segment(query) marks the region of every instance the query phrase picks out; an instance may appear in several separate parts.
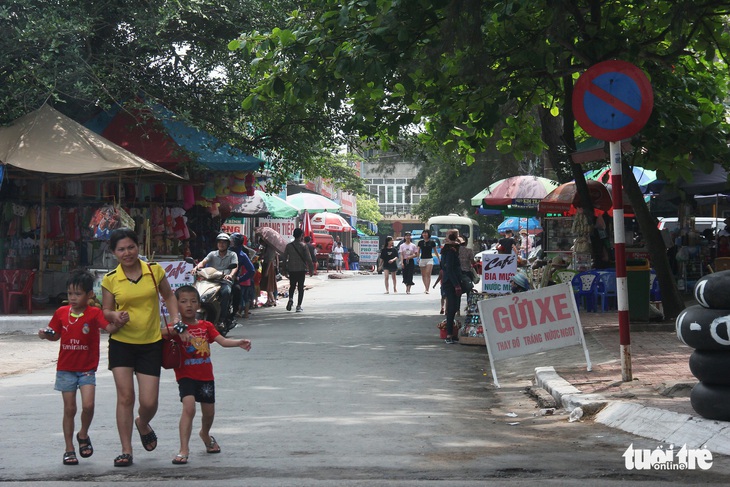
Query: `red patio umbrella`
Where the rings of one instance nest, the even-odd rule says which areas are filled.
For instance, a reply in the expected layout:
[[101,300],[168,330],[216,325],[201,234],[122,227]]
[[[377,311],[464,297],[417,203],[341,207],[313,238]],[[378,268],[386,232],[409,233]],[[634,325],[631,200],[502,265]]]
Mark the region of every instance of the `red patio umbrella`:
[[309,236],[311,239],[311,243],[316,245],[315,238],[312,227],[310,216],[308,211],[304,211],[302,215],[302,228],[304,237]]
[[333,232],[349,232],[354,230],[351,226],[345,219],[338,215],[333,213],[324,212],[315,214],[311,219],[312,230],[321,230]]
[[[575,214],[576,207],[581,207],[580,198],[578,194],[576,185],[574,181],[559,186],[540,201],[538,208],[538,214],[557,213],[567,215]],[[612,209],[612,200],[609,192],[605,185],[597,181],[591,180],[587,180],[586,182],[595,211],[606,212]]]
[[558,186],[557,182],[549,179],[535,176],[525,175],[503,179],[493,183],[481,193],[475,196],[475,198],[482,196],[482,202],[478,202],[485,208],[503,209],[516,208],[536,208],[539,201],[543,199],[552,190]]

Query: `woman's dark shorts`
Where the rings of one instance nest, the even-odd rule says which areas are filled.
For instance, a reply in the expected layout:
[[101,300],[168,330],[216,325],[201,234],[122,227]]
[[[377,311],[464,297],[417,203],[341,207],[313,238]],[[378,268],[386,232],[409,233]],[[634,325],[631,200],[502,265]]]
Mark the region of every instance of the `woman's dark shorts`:
[[119,340],[109,339],[108,362],[109,371],[117,367],[128,367],[133,369],[136,373],[159,377],[161,373],[162,357],[162,340],[154,343],[146,344],[131,344],[118,341]]

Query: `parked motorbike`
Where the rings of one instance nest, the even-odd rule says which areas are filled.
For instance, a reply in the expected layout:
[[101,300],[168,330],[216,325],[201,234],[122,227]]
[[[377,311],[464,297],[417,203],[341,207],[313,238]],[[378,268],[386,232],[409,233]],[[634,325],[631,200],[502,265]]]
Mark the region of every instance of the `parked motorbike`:
[[[230,299],[228,317],[225,321],[220,321],[221,313],[221,300],[220,291],[222,283],[224,280],[224,273],[212,267],[206,267],[197,271],[196,275],[195,287],[198,291],[201,297],[201,303],[196,318],[208,321],[215,324],[216,329],[225,337],[229,331],[236,327],[238,324],[233,313],[233,299]],[[230,268],[235,268],[235,265]]]

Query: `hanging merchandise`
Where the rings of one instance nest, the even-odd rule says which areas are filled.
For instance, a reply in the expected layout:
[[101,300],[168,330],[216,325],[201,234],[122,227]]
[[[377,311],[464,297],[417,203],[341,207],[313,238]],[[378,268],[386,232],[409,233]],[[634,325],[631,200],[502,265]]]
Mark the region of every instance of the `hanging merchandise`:
[[100,240],[108,240],[110,236],[111,231],[120,228],[130,228],[134,229],[134,221],[129,214],[117,205],[107,205],[95,210],[88,227],[93,231],[93,237]]
[[254,196],[255,194],[255,177],[253,173],[248,173],[245,177],[245,184],[246,192],[247,196]]
[[230,189],[231,193],[241,195],[247,192],[246,181],[247,174],[242,172],[237,172],[233,174],[233,180]]
[[183,196],[182,197],[184,210],[188,210],[195,205],[195,197],[194,190],[193,186],[189,185],[186,185],[182,187]]

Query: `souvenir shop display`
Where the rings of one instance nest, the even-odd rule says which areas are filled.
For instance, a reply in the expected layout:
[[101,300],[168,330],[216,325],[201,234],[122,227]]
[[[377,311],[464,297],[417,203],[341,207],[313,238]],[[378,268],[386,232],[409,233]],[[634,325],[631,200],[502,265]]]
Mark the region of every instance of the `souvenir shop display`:
[[458,335],[460,344],[467,345],[480,345],[485,346],[484,330],[481,321],[477,305],[479,301],[490,297],[489,294],[472,292],[467,295],[466,312],[463,325],[459,329]]

